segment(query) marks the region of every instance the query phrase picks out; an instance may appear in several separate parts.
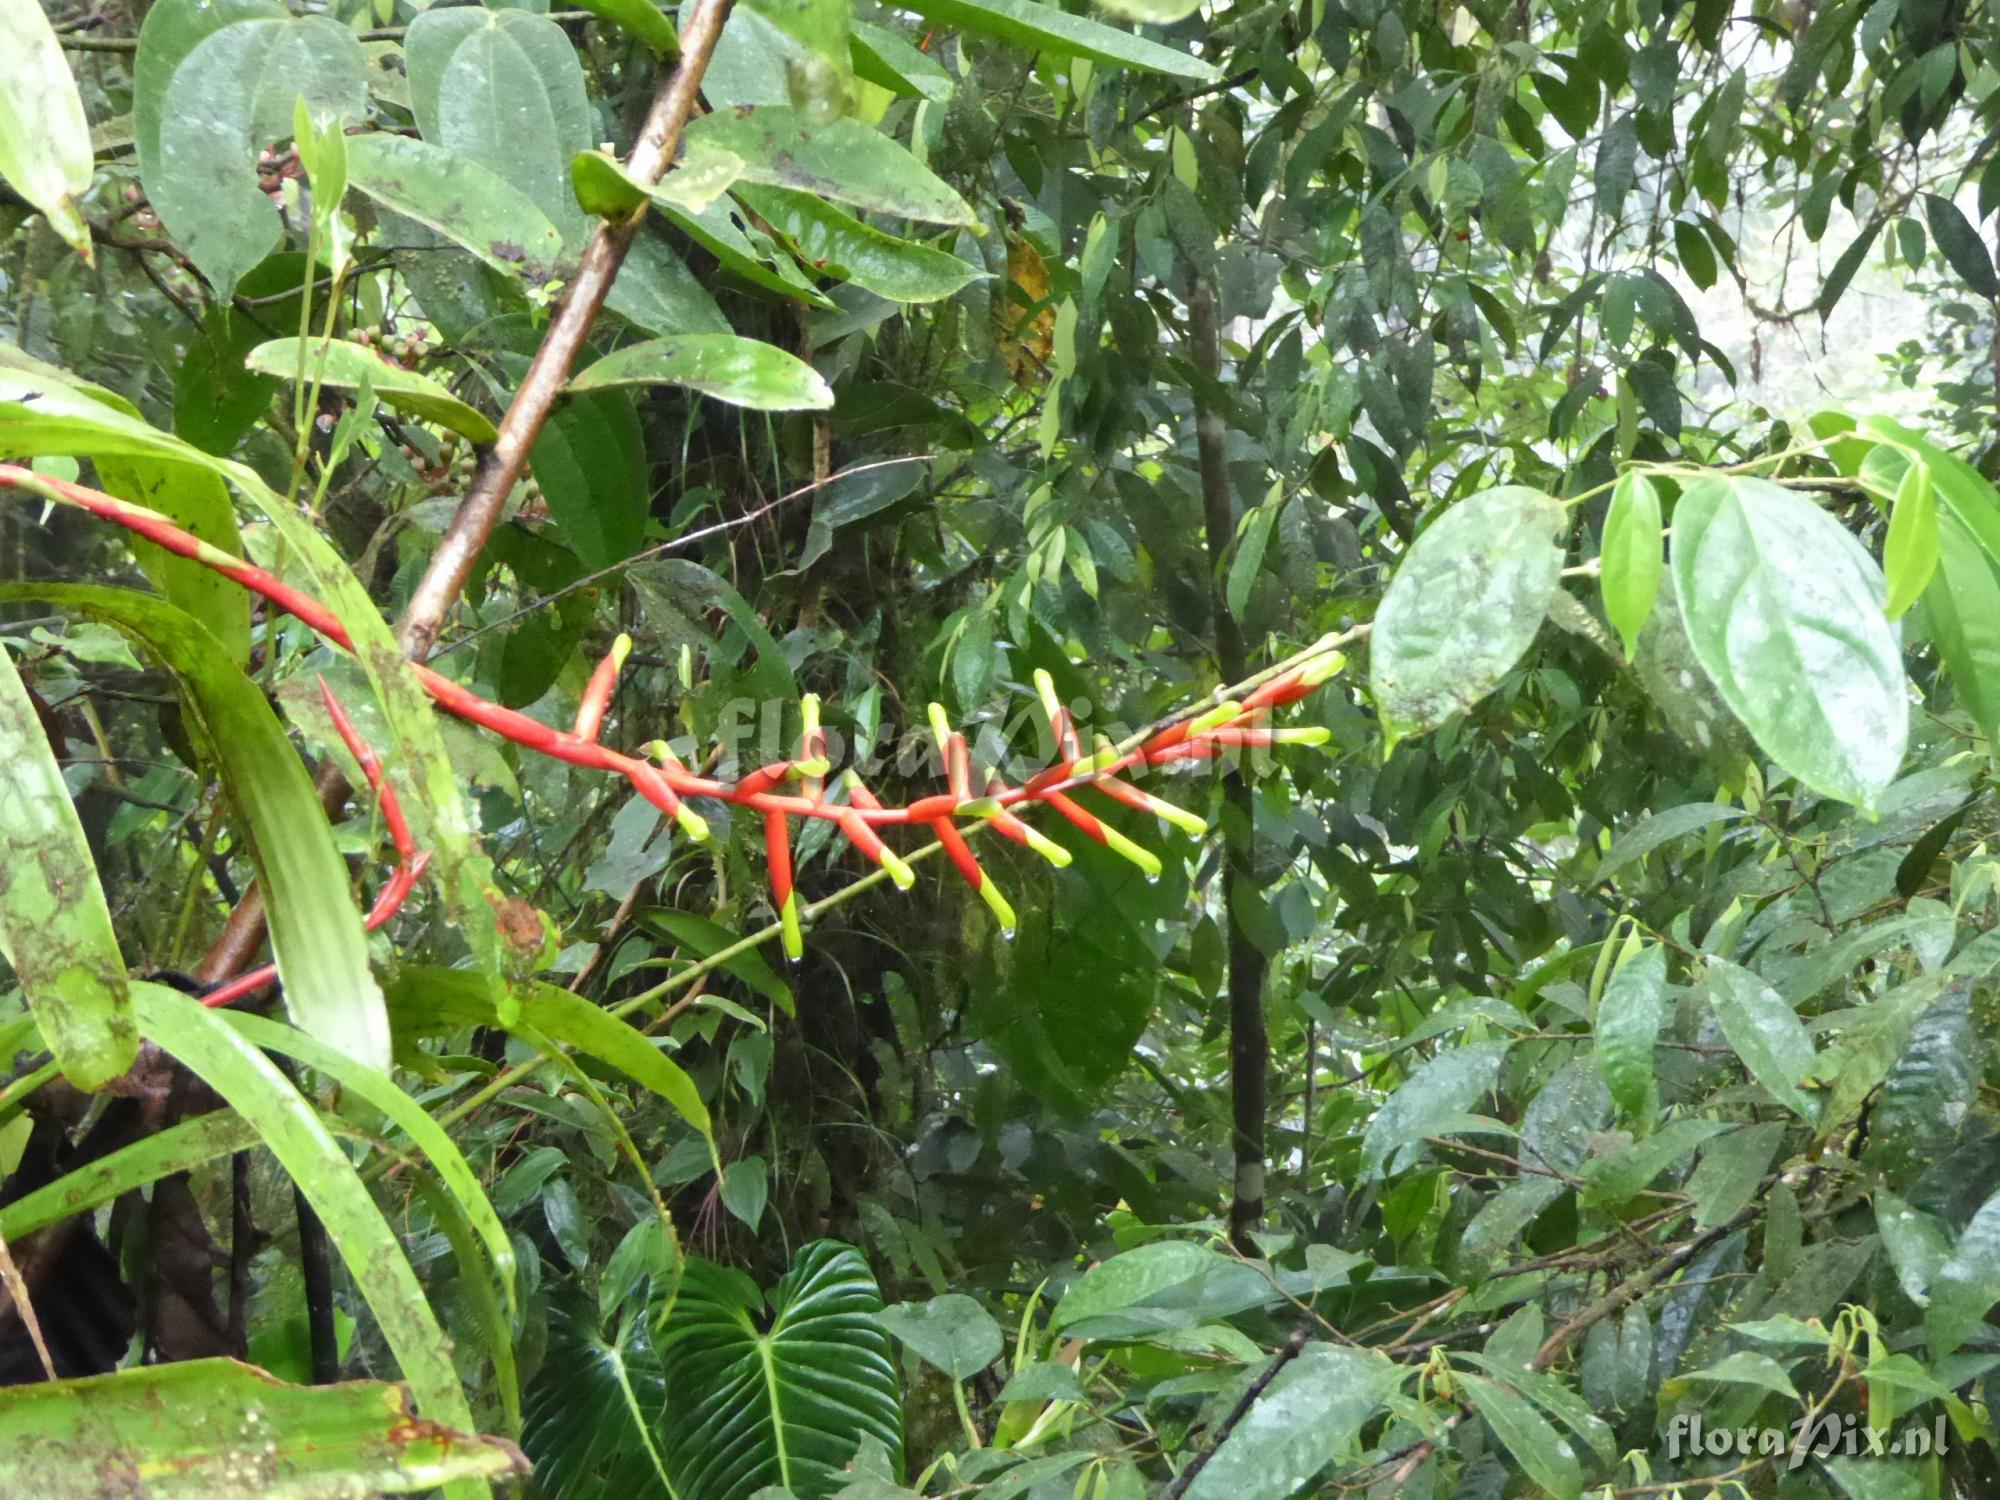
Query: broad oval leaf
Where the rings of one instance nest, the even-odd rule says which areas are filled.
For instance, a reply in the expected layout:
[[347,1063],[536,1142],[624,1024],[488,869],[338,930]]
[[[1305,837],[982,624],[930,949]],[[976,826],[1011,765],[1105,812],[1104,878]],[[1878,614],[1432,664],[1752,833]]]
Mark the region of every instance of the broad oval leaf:
[[688,334],[639,342],[604,357],[571,378],[569,390],[579,392],[624,385],[681,385],[735,405],[762,410],[824,409],[833,406],[833,392],[812,366],[773,345],[729,334]]
[[354,1059],[381,1069],[390,1065],[389,1026],[382,995],[370,971],[365,936],[346,870],[312,781],[264,696],[199,623],[163,600],[129,590],[83,585],[31,584],[0,588],[0,599],[37,599],[117,625],[143,642],[176,676],[229,796],[246,824],[260,881],[268,895],[268,921],[288,1013],[301,1030]]
[[348,144],[349,179],[354,189],[401,214],[427,226],[502,271],[538,284],[566,273],[563,236],[539,206],[504,179],[429,142],[385,133],[352,137]]
[[365,383],[379,401],[461,434],[477,443],[490,443],[498,434],[490,418],[457,398],[436,380],[388,361],[375,350],[343,340],[281,338],[265,342],[249,352],[245,360],[250,370],[293,380],[303,368],[307,382],[340,389],[358,389]]
[[[282,226],[276,207],[260,188],[255,169],[255,150],[293,135],[296,103],[302,97],[314,118],[358,118],[366,113],[366,63],[354,32],[325,16],[228,19],[193,42],[164,79],[145,62],[156,19],[150,14],[141,35],[139,71],[135,80],[135,138],[140,154],[141,177],[153,208],[199,268],[223,293],[280,245]],[[191,25],[176,6],[159,33],[177,40]],[[149,126],[141,128],[137,94],[159,89]]]
[[1406,1380],[1408,1369],[1373,1351],[1318,1343],[1306,1345],[1273,1379],[1242,1419],[1237,1422],[1185,1491],[1189,1500],[1281,1500],[1300,1491],[1315,1474],[1347,1450],[1370,1417]]
[[1567,518],[1562,504],[1546,494],[1520,486],[1504,486],[1477,494],[1452,506],[1416,539],[1398,567],[1375,619],[1370,645],[1372,690],[1390,740],[1435,728],[1484,697],[1511,670],[1532,642],[1560,580],[1562,553],[1558,538]]
[[1665,546],[1660,500],[1656,486],[1643,474],[1629,471],[1617,480],[1604,524],[1600,562],[1600,586],[1607,617],[1622,639],[1628,659],[1636,655],[1638,638],[1658,595],[1664,564]]
[[91,238],[75,200],[89,188],[95,171],[90,132],[79,92],[54,31],[38,0],[0,0],[0,53],[8,57],[6,87],[0,91],[0,175],[43,214],[51,226],[88,260],[92,257]]
[[804,1246],[767,1301],[741,1272],[690,1259],[658,1341],[666,1378],[666,1410],[674,1414],[664,1433],[667,1466],[680,1500],[742,1500],[767,1486],[781,1486],[803,1500],[821,1500],[847,1483],[842,1472],[866,1437],[880,1443],[897,1471],[903,1454],[900,1389],[887,1332],[878,1324],[882,1301],[866,1263],[853,1247],[825,1239]]
[[850,118],[821,122],[790,106],[763,105],[716,111],[690,123],[685,134],[690,147],[699,142],[731,152],[742,161],[742,181],[796,189],[880,213],[946,225],[973,225],[978,219],[966,201],[907,150],[874,128]]
[[1963,1230],[1955,1247],[1931,1280],[1926,1327],[1934,1360],[1952,1353],[1981,1322],[2000,1295],[2000,1193],[1987,1199]]
[[33,1015],[38,1031],[67,1078],[81,1090],[95,1090],[133,1066],[139,1038],[130,1014],[127,976],[112,920],[83,829],[47,734],[8,651],[0,647],[0,763],[8,767],[0,785],[0,942]]
[[1050,1319],[1050,1330],[1073,1330],[1082,1337],[1133,1337],[1164,1330],[1189,1328],[1260,1305],[1273,1294],[1269,1281],[1252,1266],[1187,1240],[1161,1240],[1109,1258],[1090,1270],[1066,1291]]
[[1810,501],[1765,480],[1716,476],[1698,481],[1685,490],[1674,515],[1672,563],[1678,606],[1696,659],[1731,710],[1774,761],[1815,791],[1869,808],[1895,777],[1902,762],[1908,727],[1907,685],[1894,630],[1882,614],[1885,585],[1876,563],[1835,518]]
[[1518,1465],[1532,1480],[1560,1500],[1576,1500],[1581,1491],[1581,1473],[1575,1454],[1567,1440],[1519,1393],[1497,1380],[1461,1371],[1453,1375],[1476,1411],[1483,1418]]
[[904,1303],[884,1309],[877,1319],[892,1335],[955,1381],[969,1380],[1000,1357],[1004,1345],[1000,1325],[978,1301],[961,1293],[948,1293],[921,1303]]
[[1724,1033],[1753,1077],[1781,1102],[1810,1123],[1818,1118],[1819,1103],[1797,1086],[1813,1072],[1816,1056],[1812,1042],[1797,1014],[1778,992],[1750,971],[1718,958],[1708,961],[1708,982],[1715,1015]]

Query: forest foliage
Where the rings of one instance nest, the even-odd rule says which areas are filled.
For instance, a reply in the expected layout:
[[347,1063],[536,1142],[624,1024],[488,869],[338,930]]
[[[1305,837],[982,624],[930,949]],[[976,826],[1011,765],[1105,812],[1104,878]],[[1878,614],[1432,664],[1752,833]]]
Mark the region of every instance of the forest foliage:
[[[1975,1496],[2000,1487],[2000,1059],[1993,1044],[2000,887],[1990,753],[2000,729],[2000,30],[1965,0],[1489,0],[867,0],[419,4],[412,0],[0,0],[0,527],[1,1166],[0,1491],[347,1495],[1254,1500],[1333,1494]],[[1840,317],[1871,284],[1894,284],[1926,321],[1879,361],[1880,400],[1778,410],[1757,401],[1767,351],[1852,362]]]

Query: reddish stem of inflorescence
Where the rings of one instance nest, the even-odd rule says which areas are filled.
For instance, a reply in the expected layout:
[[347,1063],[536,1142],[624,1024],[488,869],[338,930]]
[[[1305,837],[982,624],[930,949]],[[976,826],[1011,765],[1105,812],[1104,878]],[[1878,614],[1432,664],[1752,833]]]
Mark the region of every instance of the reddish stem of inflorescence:
[[[1325,730],[1266,728],[1269,711],[1304,698],[1340,666],[1336,652],[1281,673],[1243,697],[1160,729],[1137,744],[1085,751],[1045,672],[1035,676],[1062,759],[1019,785],[1007,786],[995,773],[976,778],[968,743],[933,705],[932,716],[949,790],[897,807],[882,805],[850,771],[844,779],[845,802],[826,797],[827,766],[816,698],[804,703],[806,726],[797,758],[757,768],[732,783],[697,775],[660,743],[649,747],[654,761],[630,756],[598,743],[598,735],[630,642],[622,636],[591,677],[571,731],[559,730],[479,696],[425,665],[411,664],[418,682],[442,709],[533,751],[576,765],[619,775],[695,839],[706,837],[706,824],[685,802],[703,796],[756,811],[762,819],[772,890],[788,954],[797,957],[802,941],[799,906],[793,883],[789,820],[794,817],[827,819],[866,857],[907,888],[911,871],[880,836],[888,826],[929,826],[959,873],[1011,932],[1014,913],[983,870],[958,826],[962,819],[981,818],[1007,837],[1062,865],[1069,855],[1017,816],[1027,805],[1047,804],[1091,839],[1156,875],[1160,860],[1082,807],[1070,793],[1086,787],[1199,834],[1202,820],[1133,786],[1118,774],[1181,760],[1204,760],[1231,748],[1325,742]],[[0,463],[0,484],[74,505],[214,570],[296,617],[331,644],[352,651],[352,640],[332,610],[267,572],[196,538],[162,515],[85,486]],[[386,920],[414,884],[426,858],[411,851],[407,827],[377,763],[328,692],[327,705],[337,728],[376,789],[401,862],[371,913],[371,927]],[[234,998],[271,981],[261,970],[214,992]]]

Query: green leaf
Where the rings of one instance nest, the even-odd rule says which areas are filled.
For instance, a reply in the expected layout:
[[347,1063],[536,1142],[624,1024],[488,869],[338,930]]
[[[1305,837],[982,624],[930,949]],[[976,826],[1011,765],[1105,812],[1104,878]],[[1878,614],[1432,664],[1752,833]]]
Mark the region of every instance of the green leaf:
[[1423,1153],[1423,1137],[1436,1134],[1449,1122],[1457,1119],[1494,1085],[1510,1043],[1491,1041],[1451,1048],[1425,1063],[1388,1098],[1369,1124],[1362,1141],[1361,1170],[1365,1180],[1405,1169]]
[[1165,26],[1179,22],[1200,8],[1201,0],[1096,0],[1102,8],[1126,19],[1145,24]]
[[43,214],[51,226],[87,260],[92,258],[91,238],[76,201],[90,187],[95,169],[89,126],[79,92],[51,24],[37,0],[0,0],[0,52],[9,58],[6,89],[0,92],[0,175]]
[[851,61],[856,76],[903,97],[943,102],[951,97],[956,87],[950,74],[928,54],[891,29],[855,19],[851,22]]
[[1725,1122],[1714,1120],[1681,1119],[1668,1123],[1646,1139],[1628,1144],[1586,1163],[1582,1173],[1589,1184],[1580,1197],[1586,1206],[1618,1206],[1644,1190],[1664,1169],[1691,1154],[1703,1142],[1732,1128]]
[[1647,817],[1618,837],[1599,863],[1597,873],[1601,880],[1615,871],[1643,858],[1668,842],[1721,822],[1734,821],[1748,816],[1744,809],[1714,802],[1697,802],[1673,807]]
[[1885,221],[1879,215],[1872,217],[1836,260],[1814,304],[1823,321],[1829,318],[1866,257]]
[[855,118],[816,122],[803,112],[786,106],[764,105],[713,112],[690,123],[685,134],[691,150],[697,142],[729,151],[742,160],[742,181],[796,189],[876,212],[938,224],[970,226],[978,221],[971,207],[952,189],[899,144]]
[[1499,1381],[1461,1371],[1453,1379],[1522,1470],[1539,1485],[1560,1500],[1577,1500],[1581,1490],[1581,1473],[1571,1445],[1517,1392]]
[[350,178],[355,189],[389,208],[432,229],[499,270],[539,285],[566,273],[563,236],[538,205],[503,178],[425,141],[385,133],[351,137],[348,148]]
[[560,536],[588,570],[599,570],[625,561],[643,549],[651,505],[651,485],[642,424],[630,393],[608,389],[569,398],[552,410],[533,446],[530,462]]
[[1884,613],[1889,619],[1897,619],[1925,592],[1938,567],[1940,547],[1938,518],[1929,468],[1920,460],[1909,464],[1898,487],[1885,540],[1883,562],[1889,591]]
[[1220,74],[1210,65],[1181,52],[1034,0],[920,0],[908,7],[927,20],[979,34],[1022,48],[1062,57],[1081,57],[1114,66],[1124,66],[1202,82],[1218,81]]
[[1949,1229],[1932,1214],[1922,1212],[1887,1190],[1878,1187],[1872,1195],[1876,1224],[1890,1263],[1905,1294],[1919,1307],[1929,1306],[1929,1287],[1953,1251]]
[[954,1381],[970,1380],[998,1360],[1003,1350],[1003,1334],[998,1323],[978,1301],[961,1293],[948,1293],[918,1304],[907,1302],[883,1309],[876,1319],[891,1334]]
[[597,361],[571,379],[569,389],[576,393],[621,385],[667,384],[684,386],[733,404],[759,410],[827,409],[833,405],[833,393],[813,367],[771,344],[727,334],[692,334],[633,343]]
[[1186,1490],[1188,1500],[1281,1500],[1303,1489],[1309,1480],[1352,1446],[1364,1424],[1402,1385],[1409,1371],[1371,1350],[1310,1343],[1278,1373],[1243,1418],[1237,1422]]
[[1187,1240],[1162,1240],[1115,1255],[1089,1270],[1064,1293],[1049,1321],[1050,1332],[1063,1331],[1085,1338],[1124,1338],[1167,1330],[1190,1328],[1259,1306],[1275,1294],[1269,1281],[1251,1265]]
[[721,1178],[719,1194],[724,1207],[754,1232],[758,1229],[768,1201],[769,1166],[762,1156],[749,1156],[729,1163]]
[[732,199],[722,199],[696,214],[671,201],[654,200],[673,224],[718,259],[725,270],[765,290],[821,308],[830,308],[835,305],[812,284],[790,255],[776,245],[763,231],[752,224]]
[[142,1033],[186,1065],[257,1128],[259,1139],[272,1152],[323,1221],[424,1414],[430,1420],[470,1431],[475,1426],[450,1358],[449,1345],[394,1234],[351,1163],[310,1106],[268,1059],[222,1018],[191,997],[152,983],[133,983],[134,1012]]
[[300,97],[315,119],[359,119],[367,110],[365,59],[353,31],[322,14],[290,19],[273,10],[239,3],[208,7],[191,0],[166,0],[150,12],[141,31],[134,81],[134,134],[141,176],[151,206],[179,245],[222,294],[281,244],[282,224],[276,207],[260,188],[255,169],[257,149],[292,137]]
[[514,1253],[511,1240],[491,1205],[476,1173],[446,1131],[384,1071],[361,1064],[289,1026],[246,1012],[230,1012],[224,1018],[258,1048],[287,1055],[320,1072],[388,1118],[430,1162],[438,1177],[483,1245],[512,1310],[514,1299]]
[[[116,1475],[121,1492],[148,1496],[249,1494],[303,1500],[346,1494],[409,1494],[460,1481],[485,1481],[526,1470],[511,1444],[415,1417],[403,1387],[378,1381],[349,1381],[323,1386],[292,1386],[235,1359],[209,1358],[124,1369],[112,1374],[24,1386],[0,1406],[0,1491],[55,1500],[82,1500],[104,1494]],[[254,1422],[255,1441],[245,1441],[245,1422]]]
[[645,1317],[622,1318],[613,1337],[602,1336],[586,1305],[559,1298],[549,1312],[549,1350],[524,1403],[523,1446],[534,1461],[537,1490],[549,1500],[599,1500],[612,1495],[624,1500],[680,1500],[669,1480],[655,1434],[663,1428],[666,1405],[665,1380],[658,1355],[648,1338]]
[[676,1418],[664,1428],[667,1464],[680,1500],[731,1500],[776,1484],[804,1500],[822,1500],[847,1482],[842,1472],[865,1439],[882,1445],[894,1473],[902,1464],[902,1428],[899,1386],[888,1337],[877,1321],[883,1305],[865,1260],[850,1246],[823,1239],[804,1246],[767,1301],[743,1273],[691,1258],[658,1341],[666,1376],[667,1408]]
[[1881,1080],[1881,1091],[1869,1119],[1869,1141],[1866,1160],[1893,1184],[1913,1183],[1958,1141],[1961,1127],[1977,1103],[1989,1043],[1973,1015],[1971,987],[1955,983],[1912,1023],[1907,1041]]
[[316,379],[326,387],[353,390],[368,385],[378,400],[467,437],[475,443],[491,443],[498,431],[487,416],[455,397],[437,381],[389,361],[374,350],[352,342],[334,339],[323,344],[317,339],[280,338],[263,343],[249,352],[246,363],[253,371],[293,380],[303,366],[308,382]]
[[[244,554],[234,508],[225,484],[215,472],[194,464],[134,455],[99,459],[96,464],[100,484],[108,493],[167,515],[180,527],[223,551],[239,557]],[[133,534],[126,539],[141,567],[167,600],[204,624],[238,666],[248,661],[250,645],[250,597],[241,586],[196,561],[179,557]]]
[[116,934],[83,829],[49,739],[9,652],[0,646],[0,761],[9,769],[0,782],[0,867],[8,873],[0,883],[0,942],[41,1033],[66,1077],[81,1090],[94,1090],[128,1070],[136,1058],[138,1037],[130,1016],[127,977]]
[[1797,1086],[1814,1071],[1816,1057],[1812,1042],[1793,1008],[1776,991],[1751,972],[1721,959],[1710,959],[1707,971],[1713,1009],[1726,1037],[1753,1077],[1781,1102],[1810,1123],[1818,1119],[1819,1103]]
[[620,160],[601,150],[579,152],[571,162],[571,180],[579,203],[587,213],[610,218],[625,218],[649,201],[699,214],[708,208],[739,179],[744,164],[733,152],[696,142],[659,182],[645,186],[631,177]]
[[1600,586],[1607,618],[1621,636],[1628,660],[1636,654],[1639,633],[1647,621],[1657,597],[1664,568],[1665,542],[1659,493],[1650,478],[1630,470],[1617,480],[1604,524],[1600,562]]
[[1932,1279],[1925,1325],[1934,1361],[1951,1354],[1984,1320],[1988,1311],[2000,1297],[2000,1193],[1988,1198],[1967,1224],[1955,1247]]
[[302,1030],[352,1058],[382,1068],[389,1063],[389,1031],[382,996],[370,972],[365,937],[345,867],[309,776],[265,698],[200,624],[163,600],[125,590],[84,585],[30,584],[0,588],[0,599],[37,599],[117,625],[142,642],[176,675],[208,752],[247,827],[289,1015]]
[[1947,261],[1975,294],[1990,300],[2000,295],[2000,277],[1996,277],[1993,258],[1977,230],[1951,200],[1928,192],[1924,197],[1925,214],[1934,240]]
[[1595,1019],[1595,1054],[1597,1066],[1613,1099],[1628,1116],[1644,1116],[1650,1111],[1654,1095],[1654,1050],[1664,1013],[1666,958],[1664,946],[1657,944],[1640,945],[1634,932],[1605,987]]
[[1371,639],[1371,686],[1389,741],[1435,728],[1479,701],[1505,677],[1532,643],[1559,583],[1563,552],[1559,540],[1568,516],[1561,503],[1544,493],[1518,486],[1506,486],[1479,493],[1450,507],[1418,537],[1401,562],[1377,612]]
[[[659,1094],[707,1139],[711,1132],[710,1116],[691,1077],[642,1033],[584,998],[550,984],[531,984],[521,990],[519,1020],[538,1033],[568,1045],[612,1067]],[[407,964],[397,976],[392,1014],[400,1042],[405,1043],[438,1025],[503,1024],[493,1008],[493,996],[477,975],[461,970]]]
[[1782,1122],[1749,1125],[1709,1143],[1703,1150],[1700,1161],[1684,1189],[1696,1202],[1695,1224],[1707,1230],[1729,1222],[1756,1196],[1787,1129]]
[[631,33],[659,56],[670,57],[678,53],[678,38],[672,23],[651,0],[578,0],[578,7]]
[[816,270],[840,277],[891,301],[922,303],[947,298],[986,273],[940,249],[891,236],[816,196],[782,188],[747,186],[737,195],[794,245],[802,259]]
[[1240,618],[1246,607],[1258,574],[1262,569],[1270,538],[1282,511],[1282,496],[1274,503],[1269,501],[1252,511],[1239,531],[1227,574],[1224,595],[1226,607],[1231,615]]
[[[675,940],[692,948],[704,959],[740,942],[741,934],[694,914],[673,910],[660,910],[649,914],[647,920],[665,928]],[[750,947],[722,962],[721,968],[775,1005],[787,1015],[796,1014],[792,989],[771,966],[758,948]]]
[[1801,1399],[1784,1367],[1769,1355],[1754,1351],[1737,1351],[1717,1363],[1678,1378],[1719,1383],[1751,1385],[1795,1401]]
[[225,1108],[182,1121],[77,1168],[54,1181],[25,1194],[0,1209],[0,1238],[12,1242],[34,1230],[112,1202],[127,1192],[257,1144],[257,1128],[235,1112]]
[[1875,562],[1837,520],[1818,506],[1766,480],[1707,477],[1686,489],[1675,512],[1672,566],[1681,616],[1697,661],[1735,715],[1776,762],[1813,790],[1870,808],[1901,767],[1908,726],[1907,686],[1895,633],[1880,611],[1886,588]]
[[404,46],[412,109],[423,138],[461,162],[473,163],[505,181],[555,225],[571,252],[579,250],[590,225],[571,194],[570,159],[593,144],[593,123],[581,66],[566,34],[550,18],[521,9],[472,7],[428,8],[411,21]]

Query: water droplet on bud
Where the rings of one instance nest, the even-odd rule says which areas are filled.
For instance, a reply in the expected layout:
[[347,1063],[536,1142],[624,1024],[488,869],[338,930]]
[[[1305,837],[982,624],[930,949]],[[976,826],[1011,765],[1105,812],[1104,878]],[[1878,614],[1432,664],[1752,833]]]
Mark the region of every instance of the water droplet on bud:
[[1156,872],[1148,872],[1145,876],[1145,881],[1149,886],[1158,885],[1161,879],[1160,873]]

